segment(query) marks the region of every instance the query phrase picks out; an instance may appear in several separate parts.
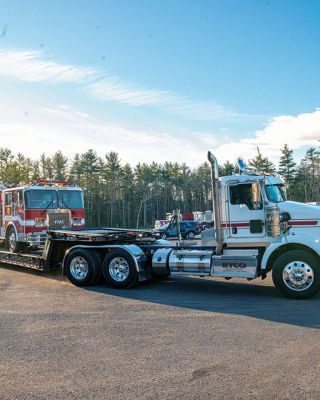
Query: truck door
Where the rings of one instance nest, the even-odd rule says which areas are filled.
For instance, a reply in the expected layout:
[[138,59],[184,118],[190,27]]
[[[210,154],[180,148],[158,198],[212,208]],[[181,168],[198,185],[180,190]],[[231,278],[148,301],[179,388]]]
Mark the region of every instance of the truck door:
[[13,193],[11,192],[5,192],[4,195],[4,214],[5,228],[6,228],[8,224],[12,219],[12,211]]
[[13,199],[13,207],[12,214],[15,218],[15,223],[18,233],[24,233],[25,225],[23,222],[25,221],[24,209],[23,196],[22,190],[17,190],[14,192]]
[[260,189],[258,182],[252,182],[250,183],[246,183],[230,184],[227,189],[227,208],[228,206],[227,215],[227,220],[225,225],[227,225],[229,236],[236,238],[252,238],[265,236],[265,214]]
[[4,196],[3,192],[0,191],[0,236],[4,237],[4,215],[3,211],[4,207]]

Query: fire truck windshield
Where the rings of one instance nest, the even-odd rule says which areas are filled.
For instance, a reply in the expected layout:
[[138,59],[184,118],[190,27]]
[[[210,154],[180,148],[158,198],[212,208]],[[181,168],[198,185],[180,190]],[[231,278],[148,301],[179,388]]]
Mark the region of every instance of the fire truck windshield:
[[74,209],[79,208],[83,208],[83,200],[81,191],[71,190],[42,190],[30,189],[25,192],[25,205],[26,209],[48,209],[67,208]]
[[71,190],[60,190],[58,191],[57,192],[58,198],[59,208],[68,208],[73,209],[82,208],[84,207],[83,202],[82,192],[78,190],[79,191]]

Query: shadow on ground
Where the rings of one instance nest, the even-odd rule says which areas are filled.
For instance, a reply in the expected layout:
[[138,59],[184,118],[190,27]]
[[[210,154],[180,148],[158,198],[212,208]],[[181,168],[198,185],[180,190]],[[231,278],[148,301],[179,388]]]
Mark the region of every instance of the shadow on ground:
[[[281,297],[271,283],[257,280],[251,282],[227,281],[208,278],[171,277],[165,280],[154,280],[130,289],[116,289],[105,285],[105,283],[100,283],[94,286],[82,287],[83,290],[101,293],[106,295],[106,301],[111,296],[188,309],[226,314],[241,315],[271,321],[309,328],[320,329],[320,294],[309,300],[294,300]],[[59,270],[54,272],[46,273],[6,265],[7,269],[35,275],[40,279],[44,277],[60,281],[65,281]]]
[[130,299],[171,306],[203,311],[247,316],[277,322],[311,328],[320,328],[320,296],[318,295],[312,299],[306,300],[294,300],[281,297],[273,286],[262,285],[259,281],[246,283],[208,279],[181,277],[174,277],[167,280],[157,280],[143,284],[135,288],[129,289],[117,289],[108,287],[103,284],[84,288],[87,290]]

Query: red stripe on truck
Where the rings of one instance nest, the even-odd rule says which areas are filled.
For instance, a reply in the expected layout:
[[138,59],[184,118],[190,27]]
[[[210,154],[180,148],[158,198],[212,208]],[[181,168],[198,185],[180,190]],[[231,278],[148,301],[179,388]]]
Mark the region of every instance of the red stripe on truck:
[[317,225],[318,223],[318,221],[316,220],[291,220],[293,221],[288,221],[288,225],[294,226],[307,225]]

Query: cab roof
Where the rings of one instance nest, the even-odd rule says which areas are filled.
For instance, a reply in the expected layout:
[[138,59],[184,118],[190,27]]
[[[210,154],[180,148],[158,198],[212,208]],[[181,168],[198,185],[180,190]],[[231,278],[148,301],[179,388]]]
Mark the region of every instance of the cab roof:
[[279,176],[263,175],[254,175],[244,174],[240,175],[238,174],[234,174],[236,175],[227,176],[223,176],[219,177],[219,179],[223,184],[227,184],[228,182],[233,181],[235,184],[237,180],[240,183],[249,182],[260,181],[264,180],[266,185],[268,185],[285,184]]

